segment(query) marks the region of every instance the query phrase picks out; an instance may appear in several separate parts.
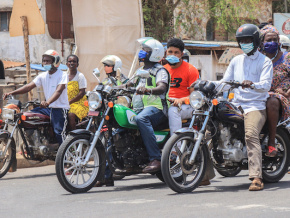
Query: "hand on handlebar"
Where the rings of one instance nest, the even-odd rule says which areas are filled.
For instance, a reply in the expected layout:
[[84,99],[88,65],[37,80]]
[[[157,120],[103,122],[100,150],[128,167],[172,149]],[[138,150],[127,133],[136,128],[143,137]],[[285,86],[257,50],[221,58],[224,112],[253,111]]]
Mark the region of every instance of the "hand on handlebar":
[[139,87],[136,91],[137,94],[148,94],[148,95],[152,94],[152,90],[148,89],[144,87]]
[[9,96],[12,94],[9,93],[4,93],[2,97],[3,101],[4,100]]
[[49,106],[49,105],[46,101],[42,101],[40,104],[40,107],[45,108]]
[[248,80],[244,80],[241,84],[243,89],[246,88],[253,88],[253,85],[252,87],[253,83],[253,82]]

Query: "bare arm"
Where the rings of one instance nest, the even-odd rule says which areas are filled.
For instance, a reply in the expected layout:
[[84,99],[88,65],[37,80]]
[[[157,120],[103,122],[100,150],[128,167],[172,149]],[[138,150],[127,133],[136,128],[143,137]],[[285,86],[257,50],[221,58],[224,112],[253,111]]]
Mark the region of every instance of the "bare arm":
[[46,107],[53,103],[53,102],[57,100],[62,93],[65,88],[66,88],[65,84],[61,84],[59,85],[58,85],[56,90],[50,98],[46,101],[41,102],[41,107]]
[[37,86],[36,85],[34,82],[29,82],[31,83],[27,84],[24,86],[18,89],[8,93],[5,93],[3,96],[3,100],[5,100],[8,95],[11,95],[24,94],[30,91]]
[[155,95],[159,95],[165,93],[167,89],[167,84],[163,82],[159,82],[155,85],[158,85],[154,88],[150,89],[143,87],[139,87],[137,91],[137,94],[142,94],[149,93]]
[[82,99],[85,94],[85,88],[81,89],[79,89],[79,93],[72,99],[69,101],[69,105],[70,104],[77,102],[81,99]]

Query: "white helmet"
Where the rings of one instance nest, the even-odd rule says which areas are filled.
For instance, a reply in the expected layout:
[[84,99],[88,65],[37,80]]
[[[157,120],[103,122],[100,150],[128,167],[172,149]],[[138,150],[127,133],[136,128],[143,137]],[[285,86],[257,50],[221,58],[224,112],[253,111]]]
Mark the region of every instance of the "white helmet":
[[287,36],[283,35],[279,35],[280,41],[280,42],[282,45],[283,46],[290,46],[290,40]]
[[114,55],[108,55],[104,57],[101,61],[101,63],[106,64],[110,66],[114,66],[114,69],[112,70],[117,71],[117,69],[122,67],[122,62],[120,58],[118,56]]
[[54,58],[54,62],[53,63],[54,67],[58,68],[60,64],[60,57],[58,53],[59,52],[57,52],[54,50],[47,50],[43,55],[43,56],[46,55]]
[[164,48],[162,44],[157,40],[151,37],[144,37],[137,40],[140,44],[141,44],[142,48],[148,48],[150,49],[149,60],[151,62],[158,62],[163,58],[164,54]]

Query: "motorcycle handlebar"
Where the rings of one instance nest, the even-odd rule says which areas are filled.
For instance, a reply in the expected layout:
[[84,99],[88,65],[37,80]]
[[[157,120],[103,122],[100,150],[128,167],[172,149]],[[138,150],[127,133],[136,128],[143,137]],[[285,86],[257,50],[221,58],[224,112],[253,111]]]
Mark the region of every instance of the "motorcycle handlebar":
[[[237,88],[244,85],[241,84],[243,83],[232,81],[228,81],[230,82],[223,82],[225,83],[233,87],[233,88]],[[253,83],[252,85],[250,85],[249,89],[250,87],[250,89],[254,89],[255,87]]]

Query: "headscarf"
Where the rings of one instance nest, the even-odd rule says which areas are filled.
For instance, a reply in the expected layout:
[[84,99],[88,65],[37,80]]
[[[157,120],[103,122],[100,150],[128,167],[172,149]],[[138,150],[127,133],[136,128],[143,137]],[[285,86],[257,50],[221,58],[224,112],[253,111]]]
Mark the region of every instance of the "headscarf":
[[269,24],[269,25],[264,26],[260,31],[261,31],[261,37],[264,38],[267,33],[276,33],[278,36],[279,38],[279,33],[278,29],[274,26]]

